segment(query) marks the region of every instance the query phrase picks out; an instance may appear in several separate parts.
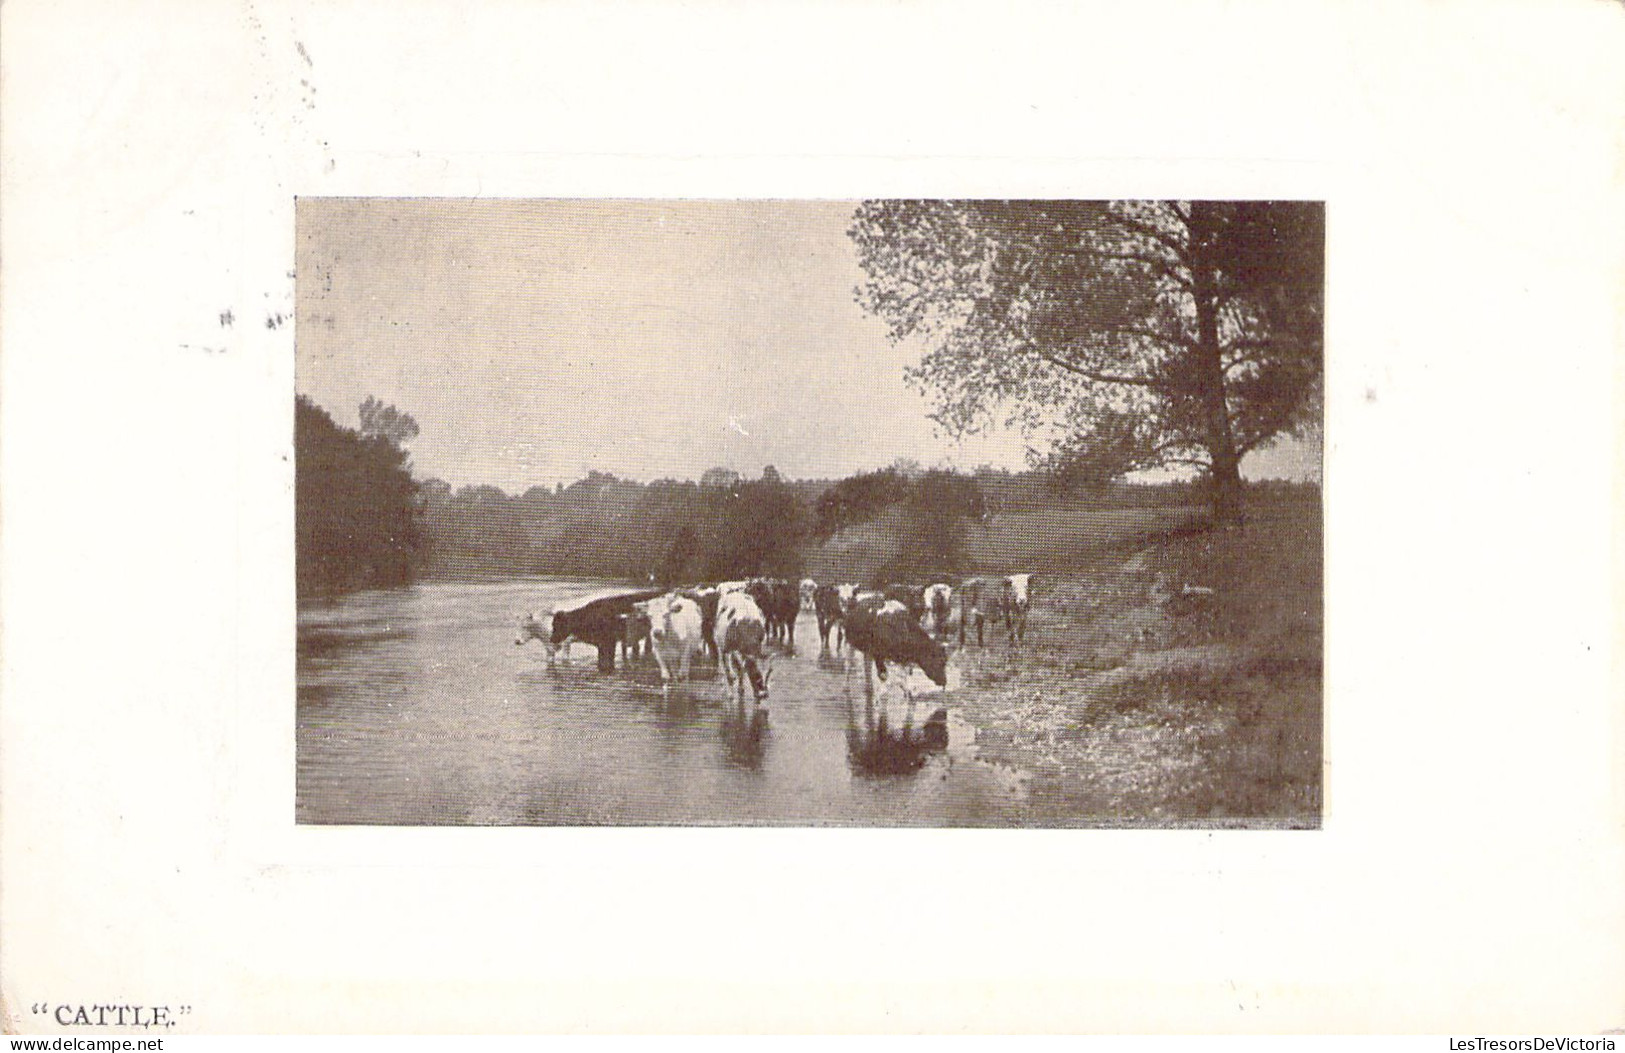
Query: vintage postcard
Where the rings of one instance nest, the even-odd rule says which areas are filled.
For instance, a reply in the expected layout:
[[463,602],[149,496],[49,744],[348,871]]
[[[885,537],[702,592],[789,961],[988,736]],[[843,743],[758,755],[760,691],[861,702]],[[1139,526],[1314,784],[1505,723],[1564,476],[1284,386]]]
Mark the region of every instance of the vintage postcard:
[[1625,1027],[1620,559],[1620,6],[1598,3],[1037,5],[409,4],[398,19],[342,1],[128,7],[86,0],[0,7],[0,1007],[8,1032],[97,1039],[231,1033],[881,1032],[1586,1034]]

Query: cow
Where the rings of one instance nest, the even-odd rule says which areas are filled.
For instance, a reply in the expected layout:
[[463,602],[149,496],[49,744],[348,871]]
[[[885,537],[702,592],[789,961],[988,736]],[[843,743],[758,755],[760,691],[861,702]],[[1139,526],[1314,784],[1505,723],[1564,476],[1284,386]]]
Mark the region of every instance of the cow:
[[737,580],[719,583],[716,587],[720,594],[727,594],[733,592],[744,592],[750,583],[748,580]]
[[663,693],[669,692],[673,665],[677,668],[677,680],[688,680],[693,652],[701,646],[703,639],[703,618],[699,604],[693,600],[675,593],[670,593],[637,605],[638,612],[648,620],[650,649],[660,670]]
[[788,581],[777,579],[757,578],[750,581],[745,590],[757,604],[763,614],[769,639],[784,644],[790,653],[794,653],[794,634],[795,622],[799,612],[799,600],[796,587]]
[[764,609],[764,613],[775,623],[779,638],[790,654],[794,654],[796,624],[801,608],[799,592],[797,584],[784,580],[775,580],[770,583],[771,590],[770,601],[773,606]]
[[530,612],[521,617],[519,623],[519,631],[515,641],[515,646],[521,646],[533,639],[540,641],[547,650],[549,664],[553,662],[557,649],[551,641],[550,628],[547,621]]
[[714,640],[714,628],[720,596],[718,589],[713,587],[678,590],[677,595],[691,600],[697,604],[702,616],[702,644],[713,659],[718,657]]
[[915,619],[921,618],[926,610],[923,587],[903,584],[892,584],[884,587],[882,592],[886,599],[903,604]]
[[650,628],[650,620],[637,604],[622,617],[621,655],[629,670],[633,662],[648,651]]
[[742,591],[721,594],[714,629],[714,638],[722,667],[730,689],[737,687],[740,711],[743,715],[745,683],[747,676],[758,708],[769,695],[768,682],[772,671],[762,651],[766,632],[765,617],[754,599]]
[[805,578],[800,582],[800,604],[802,611],[813,612],[815,608],[814,599],[818,585],[813,579]]
[[968,632],[974,628],[978,646],[985,646],[985,625],[988,613],[998,614],[1004,586],[1004,580],[978,577],[964,580],[959,586],[958,593],[960,603],[959,642],[963,647]]
[[766,638],[771,641],[776,635],[776,621],[772,612],[774,608],[772,583],[766,578],[752,578],[743,591],[756,603],[763,616]]
[[[891,662],[905,668],[901,686],[909,705],[904,727],[912,725],[914,700],[907,686],[907,669],[918,665],[937,686],[947,687],[946,654],[942,644],[931,638],[901,601],[887,600],[872,612],[859,605],[847,614],[845,621],[846,637],[851,646],[873,661],[877,675],[883,681],[887,680],[886,663]],[[865,672],[866,690],[868,673],[866,661]]]
[[850,594],[850,598],[843,601],[843,610],[848,613],[857,610],[866,610],[873,614],[889,600],[880,590],[864,589],[853,586]]
[[1011,644],[1024,641],[1028,610],[1030,605],[1031,572],[1006,576],[1001,600],[1001,612],[1007,626],[1009,640]]
[[951,621],[953,592],[952,587],[944,583],[939,583],[926,588],[924,595],[924,601],[928,631],[934,636],[940,638],[947,635]]
[[834,649],[838,651],[843,642],[842,620],[844,612],[841,602],[838,587],[830,585],[821,585],[816,588],[814,595],[814,611],[822,647],[826,651],[830,649],[830,638],[833,633],[835,638]]
[[596,647],[598,654],[597,667],[600,672],[614,672],[616,646],[624,642],[626,634],[626,615],[632,612],[635,604],[663,595],[661,590],[656,589],[601,598],[574,609],[554,612],[551,619],[550,644],[554,649],[575,639]]

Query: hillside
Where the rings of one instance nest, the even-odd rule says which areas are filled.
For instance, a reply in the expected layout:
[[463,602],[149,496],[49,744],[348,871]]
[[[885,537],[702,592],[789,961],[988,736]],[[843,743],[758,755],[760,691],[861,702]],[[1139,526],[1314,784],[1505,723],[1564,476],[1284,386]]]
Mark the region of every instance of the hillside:
[[980,754],[1027,774],[1031,804],[1037,815],[1065,815],[1082,822],[1153,821],[1180,824],[1264,819],[1292,826],[1319,825],[1322,787],[1322,543],[1319,492],[1306,488],[1296,493],[1251,493],[1246,526],[1237,530],[1174,533],[1129,550],[1094,548],[1100,559],[1036,579],[1026,644],[1013,648],[991,631],[988,648],[965,648],[955,655],[965,686],[954,695],[959,712],[976,731]]
[[[963,573],[1068,572],[1096,564],[1101,558],[1146,544],[1155,539],[1197,528],[1205,521],[1206,509],[1199,505],[1169,504],[1164,506],[1068,505],[1008,512],[992,516],[986,523],[966,523]],[[902,510],[894,506],[870,521],[842,531],[808,551],[806,574],[818,581],[876,582],[882,579],[899,554]]]

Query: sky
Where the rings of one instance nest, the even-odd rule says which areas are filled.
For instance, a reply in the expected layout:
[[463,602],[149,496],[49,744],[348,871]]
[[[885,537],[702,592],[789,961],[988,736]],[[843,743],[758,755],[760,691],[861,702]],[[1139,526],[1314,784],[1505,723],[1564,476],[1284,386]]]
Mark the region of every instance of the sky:
[[[510,493],[572,481],[595,469],[638,480],[692,478],[717,465],[755,478],[768,463],[790,478],[837,478],[908,459],[930,466],[1024,468],[1027,442],[1007,429],[956,442],[929,420],[931,399],[902,380],[925,347],[889,342],[884,324],[858,307],[854,293],[864,276],[847,233],[855,201],[681,201],[301,198],[296,207],[296,388],[352,428],[360,402],[370,394],[413,415],[422,430],[410,444],[415,475],[461,485],[493,484]],[[1294,443],[1254,457],[1249,476],[1318,477],[1319,450]]]

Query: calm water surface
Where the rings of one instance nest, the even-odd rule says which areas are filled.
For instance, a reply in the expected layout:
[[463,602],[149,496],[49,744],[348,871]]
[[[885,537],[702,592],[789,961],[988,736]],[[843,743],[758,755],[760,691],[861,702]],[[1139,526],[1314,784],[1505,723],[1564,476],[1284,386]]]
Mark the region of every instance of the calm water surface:
[[[951,720],[949,748],[907,774],[873,775],[848,760],[848,721],[863,719],[862,675],[856,662],[848,675],[840,658],[821,655],[813,617],[804,613],[797,628],[798,654],[775,657],[767,730],[757,738],[739,732],[725,683],[708,658],[695,658],[694,679],[663,699],[652,660],[606,675],[596,671],[589,646],[575,645],[573,662],[549,668],[542,646],[514,646],[518,616],[625,590],[588,581],[532,579],[485,583],[428,583],[404,589],[365,592],[301,605],[298,618],[297,819],[301,823],[526,825],[649,824],[965,826],[1022,824],[1027,806],[1019,779],[975,758],[973,729]],[[954,694],[917,679],[917,721]],[[900,694],[889,688],[889,710],[899,723],[905,708]]]

